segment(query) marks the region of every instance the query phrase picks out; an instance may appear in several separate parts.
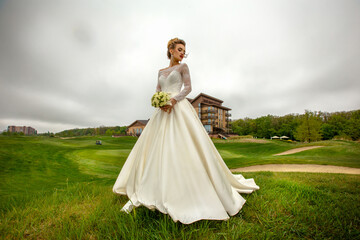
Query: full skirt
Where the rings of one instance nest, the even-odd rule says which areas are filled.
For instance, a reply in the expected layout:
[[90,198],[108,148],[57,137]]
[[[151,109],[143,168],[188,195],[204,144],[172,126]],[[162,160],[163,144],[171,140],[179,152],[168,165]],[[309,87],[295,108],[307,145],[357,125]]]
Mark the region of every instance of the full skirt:
[[134,207],[142,205],[150,209],[156,209],[165,214],[169,214],[173,220],[188,224],[202,219],[225,220],[238,213],[246,201],[239,193],[250,193],[259,188],[253,178],[246,179],[240,174],[232,174],[224,162],[200,120],[189,100],[185,99],[176,103],[170,114],[158,108],[153,113],[130,153],[113,187],[114,193],[128,196],[130,200],[121,210],[128,212]]

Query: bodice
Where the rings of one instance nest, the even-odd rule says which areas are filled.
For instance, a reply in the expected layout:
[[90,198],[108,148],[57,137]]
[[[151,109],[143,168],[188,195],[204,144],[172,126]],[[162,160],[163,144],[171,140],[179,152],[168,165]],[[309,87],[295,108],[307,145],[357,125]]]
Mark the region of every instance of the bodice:
[[181,74],[178,69],[177,69],[179,65],[174,66],[169,69],[164,70],[160,73],[159,80],[159,81],[162,91],[169,92],[178,93],[182,90],[181,89],[183,83]]
[[[178,101],[184,99],[191,91],[191,84],[190,75],[188,67],[186,63],[182,63],[165,69],[159,70],[158,77],[158,83],[156,91],[162,91],[170,93],[170,97],[174,97]],[[181,92],[181,88],[184,83],[184,88]]]

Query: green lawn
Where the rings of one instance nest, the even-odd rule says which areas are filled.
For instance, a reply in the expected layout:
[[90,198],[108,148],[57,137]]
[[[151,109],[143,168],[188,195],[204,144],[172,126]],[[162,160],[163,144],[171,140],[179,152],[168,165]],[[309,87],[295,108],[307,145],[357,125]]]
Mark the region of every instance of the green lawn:
[[[221,140],[215,139],[214,143],[229,168],[235,168],[255,165],[266,164],[319,164],[352,167],[360,168],[360,142],[338,141],[323,141],[311,143],[292,143],[275,140],[268,140],[263,143],[241,142]],[[309,150],[289,155],[275,156],[272,155],[296,148],[304,147],[307,146],[325,146],[323,147]]]
[[[117,196],[111,190],[121,168],[136,141],[134,137],[113,138],[109,137],[83,137],[68,139],[41,137],[14,137],[0,136],[0,162],[1,166],[0,201],[1,222],[0,227],[1,236],[5,239],[182,239],[238,239],[242,238],[259,239],[360,239],[360,175],[301,173],[276,173],[266,172],[242,173],[247,178],[254,178],[261,189],[249,195],[241,194],[247,201],[240,213],[226,221],[211,221],[203,220],[190,225],[175,223],[166,215],[140,207],[128,215],[119,211],[128,199],[124,196]],[[257,164],[276,163],[310,163],[360,167],[360,154],[359,143],[342,141],[327,141],[309,144],[295,144],[277,141],[268,141],[264,143],[246,143],[214,140],[216,147],[230,168]],[[324,145],[324,147],[286,156],[271,156],[274,154],[294,148],[312,145]],[[100,146],[94,144],[97,139],[104,143]]]

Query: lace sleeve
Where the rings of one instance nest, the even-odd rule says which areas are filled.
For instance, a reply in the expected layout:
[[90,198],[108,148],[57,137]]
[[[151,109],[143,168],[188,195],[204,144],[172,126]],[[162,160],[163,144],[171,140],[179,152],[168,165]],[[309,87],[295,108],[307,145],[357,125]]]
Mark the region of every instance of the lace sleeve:
[[181,70],[181,73],[184,84],[184,88],[183,89],[180,93],[173,97],[175,100],[180,101],[184,99],[191,91],[192,90],[191,85],[191,80],[190,76],[189,69],[186,63],[184,63]]
[[160,74],[160,70],[158,73],[158,79],[156,88],[156,92],[160,92],[161,90],[161,88],[159,80]]

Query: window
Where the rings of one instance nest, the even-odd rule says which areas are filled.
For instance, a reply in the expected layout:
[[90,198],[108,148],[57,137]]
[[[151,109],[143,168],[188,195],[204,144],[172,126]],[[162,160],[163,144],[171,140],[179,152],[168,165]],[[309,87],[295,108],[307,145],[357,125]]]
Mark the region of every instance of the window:
[[198,107],[198,113],[200,120],[201,118],[201,105],[199,102]]
[[210,132],[211,130],[211,126],[209,125],[205,125],[205,128],[207,132]]

